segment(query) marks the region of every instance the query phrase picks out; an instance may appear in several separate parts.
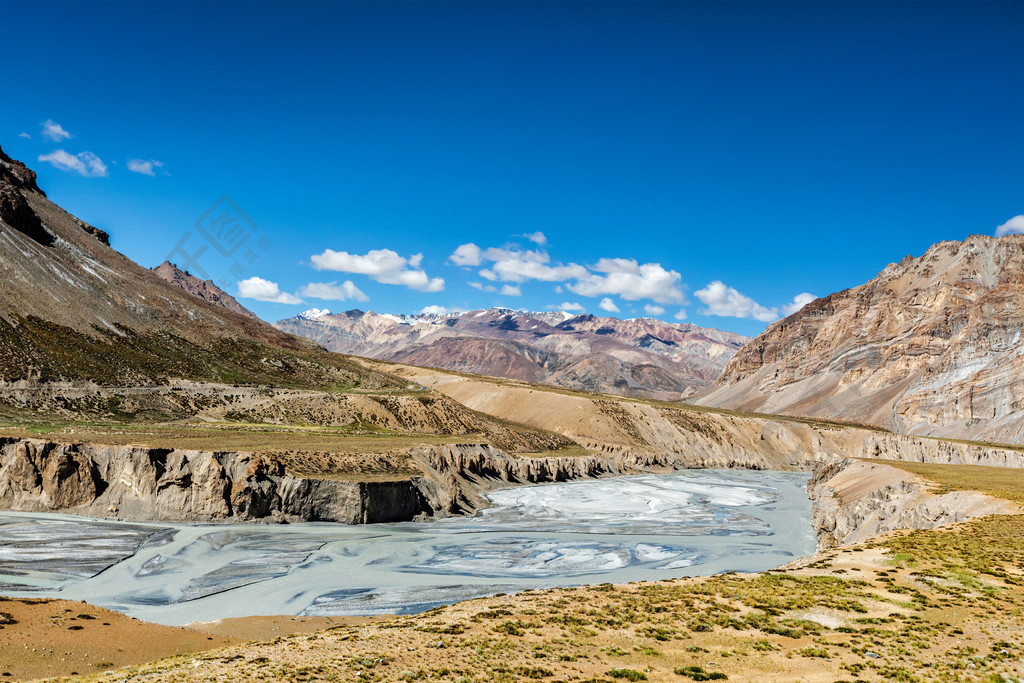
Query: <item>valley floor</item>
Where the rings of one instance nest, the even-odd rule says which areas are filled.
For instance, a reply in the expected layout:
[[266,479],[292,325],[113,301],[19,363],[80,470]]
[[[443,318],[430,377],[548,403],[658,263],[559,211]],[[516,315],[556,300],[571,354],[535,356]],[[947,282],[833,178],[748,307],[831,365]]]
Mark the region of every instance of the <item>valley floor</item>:
[[[784,568],[755,575],[727,574],[708,578],[545,590],[470,601],[416,615],[245,644],[207,641],[219,649],[196,655],[195,648],[181,647],[177,656],[159,662],[99,673],[93,681],[378,680],[490,681],[541,680],[614,681],[626,680],[835,681],[1000,681],[1024,679],[1024,515],[1002,515],[929,531],[897,532],[867,542],[822,553]],[[986,468],[953,468],[930,465],[937,486],[987,489]],[[1024,502],[1024,477],[998,481],[999,492],[1016,502]],[[0,637],[16,642],[21,630],[13,623]],[[61,619],[63,606],[54,602],[50,610]],[[50,628],[66,630],[68,624],[51,620]],[[140,635],[149,626],[136,621]]]
[[757,575],[724,575],[701,579],[547,590],[466,602],[414,616],[243,645],[112,672],[96,678],[103,681],[371,680],[506,681],[537,679],[590,681],[641,680],[823,681],[1016,680],[1024,674],[1024,516],[1003,516],[987,518],[950,529],[895,534],[875,541],[819,555],[790,568]]

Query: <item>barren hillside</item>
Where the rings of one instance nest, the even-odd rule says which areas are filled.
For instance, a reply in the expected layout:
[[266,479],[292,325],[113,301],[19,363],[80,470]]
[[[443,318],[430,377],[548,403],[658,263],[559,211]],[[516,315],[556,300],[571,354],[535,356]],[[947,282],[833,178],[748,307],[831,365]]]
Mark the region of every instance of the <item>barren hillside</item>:
[[909,257],[889,266],[867,284],[820,299],[769,327],[729,362],[715,391],[699,400],[707,405],[869,422],[902,432],[1024,443],[1024,234],[996,238],[976,235],[962,242],[941,242],[918,258]]

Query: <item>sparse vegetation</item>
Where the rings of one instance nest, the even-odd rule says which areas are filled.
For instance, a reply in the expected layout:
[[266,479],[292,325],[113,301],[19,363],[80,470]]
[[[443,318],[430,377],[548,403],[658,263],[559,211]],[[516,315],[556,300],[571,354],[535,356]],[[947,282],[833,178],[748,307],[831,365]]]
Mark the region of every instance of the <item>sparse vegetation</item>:
[[701,666],[685,666],[687,667],[676,668],[674,672],[678,675],[683,676],[695,681],[727,680],[728,676],[720,672],[706,672]]
[[647,680],[647,676],[643,673],[635,670],[623,668],[618,668],[607,671],[607,675],[613,678],[631,681],[638,681]]

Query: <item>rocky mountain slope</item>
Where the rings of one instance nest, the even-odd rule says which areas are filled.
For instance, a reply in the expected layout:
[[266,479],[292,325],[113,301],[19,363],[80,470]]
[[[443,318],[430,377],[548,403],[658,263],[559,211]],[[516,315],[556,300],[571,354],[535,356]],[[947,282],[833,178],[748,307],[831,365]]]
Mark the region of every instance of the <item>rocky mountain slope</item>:
[[360,367],[305,340],[281,332],[251,316],[229,310],[181,290],[111,248],[107,234],[60,209],[37,187],[35,173],[0,150],[0,383],[87,382],[111,386],[159,385],[172,378],[209,382],[310,386],[405,387],[393,378]]
[[576,389],[675,400],[709,386],[719,375],[729,358],[748,340],[744,336],[688,324],[671,324],[650,318],[626,320],[588,315],[573,316],[560,312],[528,312],[505,309],[489,309],[455,314],[400,316],[354,310],[338,314],[316,309],[276,323],[278,329],[309,338],[333,351],[410,364],[555,385]]
[[175,264],[166,261],[150,270],[164,280],[197,297],[231,311],[253,318],[258,317],[239,303],[236,299],[219,288],[210,280],[201,280],[188,272],[180,270]]
[[976,235],[962,242],[941,242],[918,258],[909,257],[888,266],[869,283],[816,300],[789,317],[773,324],[729,361],[715,391],[699,400],[706,405],[862,421],[909,433],[1024,443],[1024,234],[996,238]]

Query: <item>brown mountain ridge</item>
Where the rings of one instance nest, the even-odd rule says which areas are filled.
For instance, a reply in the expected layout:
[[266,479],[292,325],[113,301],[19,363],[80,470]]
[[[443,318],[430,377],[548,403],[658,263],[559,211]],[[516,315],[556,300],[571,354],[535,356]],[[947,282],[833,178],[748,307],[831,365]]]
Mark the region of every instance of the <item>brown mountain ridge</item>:
[[307,337],[333,351],[408,364],[629,396],[677,400],[712,385],[728,360],[748,339],[740,335],[684,323],[672,324],[651,318],[623,319],[556,312],[534,312],[494,308],[450,314],[401,316],[354,310],[337,314],[315,309],[275,323],[280,330]]
[[869,283],[813,301],[798,312],[770,326],[728,362],[715,390],[699,400],[705,405],[867,422],[913,434],[1024,443],[1024,234],[998,238],[978,236],[935,244],[922,256],[891,264]]

